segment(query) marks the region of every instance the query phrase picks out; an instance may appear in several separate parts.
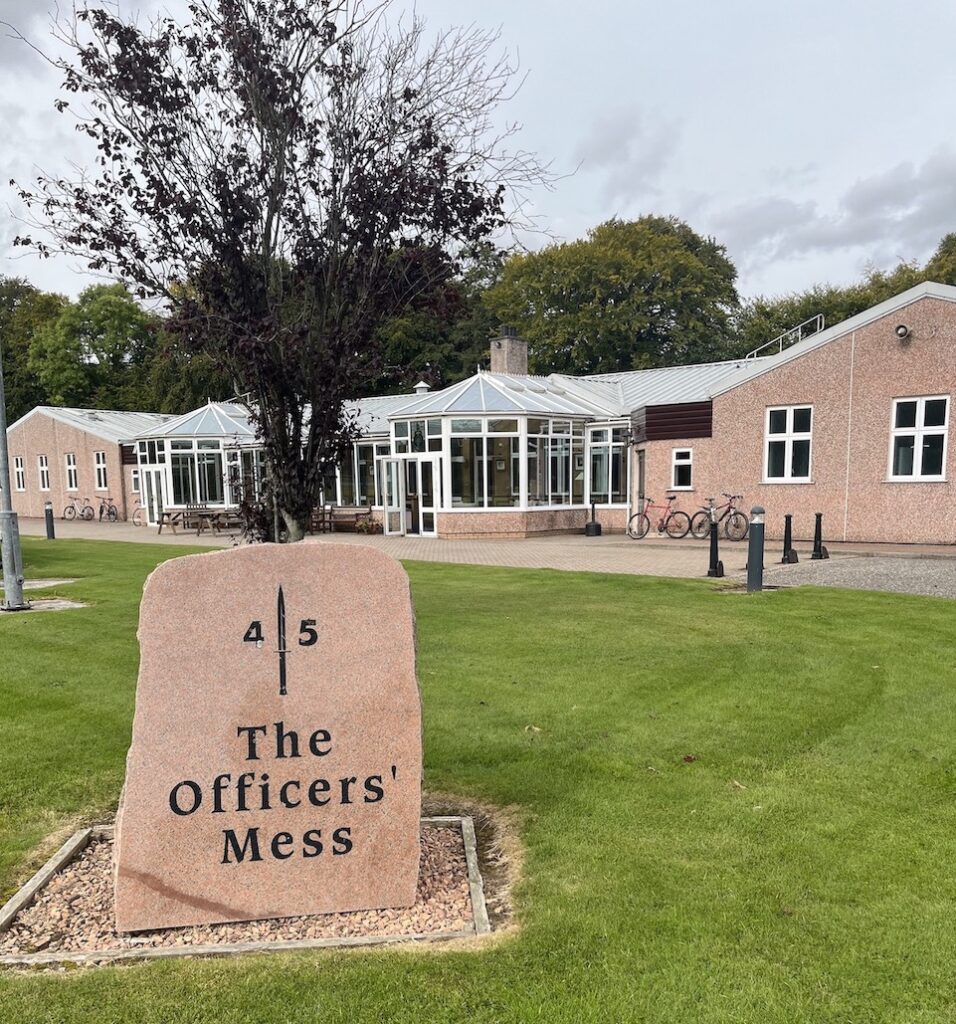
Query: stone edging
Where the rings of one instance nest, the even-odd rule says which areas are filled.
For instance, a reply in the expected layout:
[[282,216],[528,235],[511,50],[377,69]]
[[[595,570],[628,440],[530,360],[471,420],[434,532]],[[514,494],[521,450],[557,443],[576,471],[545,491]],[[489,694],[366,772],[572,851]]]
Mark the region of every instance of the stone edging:
[[[62,951],[0,955],[0,966],[31,966],[67,963],[78,964],[102,964],[119,961],[173,958],[187,956],[219,956],[310,949],[365,946],[475,938],[491,931],[479,866],[473,819],[469,815],[422,817],[422,825],[460,828],[465,853],[474,921],[474,927],[457,931],[386,936],[290,940],[90,951]],[[82,853],[92,839],[112,835],[114,826],[97,826],[77,831],[0,910],[0,933],[9,929],[17,915],[30,904],[55,875]]]

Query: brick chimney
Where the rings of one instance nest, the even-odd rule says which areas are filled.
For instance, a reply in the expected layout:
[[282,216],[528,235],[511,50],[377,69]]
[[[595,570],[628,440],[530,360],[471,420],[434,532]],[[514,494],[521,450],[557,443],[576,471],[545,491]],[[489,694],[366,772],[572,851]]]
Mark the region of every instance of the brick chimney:
[[490,348],[490,369],[492,373],[511,375],[528,375],[528,351],[527,342],[518,337],[516,328],[506,325],[501,325],[499,329],[499,335],[491,339]]

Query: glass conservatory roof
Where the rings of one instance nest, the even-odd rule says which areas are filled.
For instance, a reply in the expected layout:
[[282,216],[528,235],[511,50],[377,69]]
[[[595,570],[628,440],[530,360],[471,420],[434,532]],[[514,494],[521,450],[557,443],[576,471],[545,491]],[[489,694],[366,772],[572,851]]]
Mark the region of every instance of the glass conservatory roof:
[[234,444],[254,444],[256,440],[255,429],[251,421],[248,409],[237,403],[219,403],[210,401],[207,405],[170,420],[157,427],[138,433],[135,439],[148,438],[200,438],[228,440]]
[[457,414],[503,413],[541,415],[553,414],[586,417],[603,417],[619,415],[616,401],[610,401],[611,389],[583,388],[557,378],[495,374],[479,371],[478,374],[438,392],[411,399],[390,413],[392,417],[415,417]]

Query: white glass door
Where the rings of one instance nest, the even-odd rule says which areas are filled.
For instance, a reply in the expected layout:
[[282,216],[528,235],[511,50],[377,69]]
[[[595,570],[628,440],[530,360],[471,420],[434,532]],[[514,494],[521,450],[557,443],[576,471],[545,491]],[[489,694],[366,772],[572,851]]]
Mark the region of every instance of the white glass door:
[[384,487],[384,535],[403,535],[405,531],[405,512],[404,469],[403,460],[387,458],[381,461]]
[[141,474],[143,495],[142,495],[147,514],[147,522],[151,525],[158,525],[163,511],[162,480],[163,470],[143,470]]
[[418,495],[419,531],[422,536],[437,536],[437,511],[440,504],[440,458],[436,456],[429,458],[422,458],[418,460]]

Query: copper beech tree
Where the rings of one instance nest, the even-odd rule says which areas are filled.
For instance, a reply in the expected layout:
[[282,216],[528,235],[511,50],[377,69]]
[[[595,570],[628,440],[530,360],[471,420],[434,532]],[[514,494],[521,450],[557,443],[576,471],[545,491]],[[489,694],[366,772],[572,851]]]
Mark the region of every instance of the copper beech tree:
[[320,492],[323,472],[353,441],[356,427],[343,412],[343,400],[360,395],[377,373],[376,331],[384,321],[423,301],[459,269],[463,255],[516,221],[529,185],[548,182],[548,173],[534,156],[511,147],[513,126],[496,127],[497,111],[513,89],[515,68],[507,56],[496,56],[497,36],[474,29],[452,29],[430,39],[420,19],[390,20],[390,0],[191,0],[185,20],[161,17],[144,26],[124,20],[108,5],[79,8],[53,25],[61,56],[47,58],[63,73],[63,93],[56,103],[96,145],[93,165],[73,178],[45,175],[16,189],[29,210],[29,227],[17,242],[44,255],[69,254],[133,287],[139,297],[163,300],[175,333],[190,351],[210,355],[248,404],[265,450],[275,523],[290,540],[302,537]]

